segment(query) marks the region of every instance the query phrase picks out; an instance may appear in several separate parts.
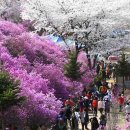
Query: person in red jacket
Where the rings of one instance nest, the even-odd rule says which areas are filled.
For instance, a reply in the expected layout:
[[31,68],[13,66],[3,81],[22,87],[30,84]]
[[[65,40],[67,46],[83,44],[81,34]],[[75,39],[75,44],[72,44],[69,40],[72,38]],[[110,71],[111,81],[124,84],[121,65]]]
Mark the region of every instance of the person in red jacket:
[[90,101],[92,94],[89,90],[89,93],[88,91],[86,95]]
[[74,105],[74,103],[71,96],[69,96],[69,97],[65,102],[65,106],[69,106],[68,105],[71,107],[75,106]]
[[124,104],[124,96],[120,94],[118,98],[119,110],[119,112],[122,112],[122,108]]
[[98,104],[98,100],[95,96],[94,99],[93,98],[92,103],[93,113],[96,117],[97,115],[97,110]]

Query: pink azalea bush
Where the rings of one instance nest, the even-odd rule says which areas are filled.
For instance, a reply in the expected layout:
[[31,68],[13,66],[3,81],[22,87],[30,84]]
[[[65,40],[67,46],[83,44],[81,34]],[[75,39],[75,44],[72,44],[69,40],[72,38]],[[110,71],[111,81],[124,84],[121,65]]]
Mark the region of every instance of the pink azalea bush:
[[78,62],[81,63],[82,67],[81,65],[81,72],[84,72],[84,75],[83,75],[81,80],[83,84],[88,86],[89,84],[93,82],[93,78],[97,75],[96,74],[95,70],[90,70],[88,66],[88,62],[87,57],[85,52],[81,51],[79,54],[78,58]]
[[[6,70],[16,79],[20,81],[21,95],[26,97],[26,101],[21,108],[12,107],[7,113],[7,122],[10,122],[14,124],[25,125],[23,124],[27,123],[31,126],[41,124],[49,125],[54,121],[61,108],[62,104],[61,100],[65,100],[69,94],[73,95],[82,91],[84,83],[88,83],[92,82],[93,78],[93,74],[89,71],[89,72],[86,71],[84,75],[81,80],[82,81],[77,81],[71,82],[68,78],[64,76],[64,65],[67,61],[65,53],[58,47],[53,43],[49,41],[45,40],[38,36],[26,31],[26,30],[23,26],[19,24],[15,24],[7,21],[0,21],[0,57],[1,67]],[[17,116],[13,117],[13,112],[17,113]]]
[[22,24],[19,24],[17,27],[16,24],[8,21],[0,21],[0,32],[3,32],[1,33],[7,36],[14,36],[19,35],[24,32],[25,32],[25,29]]
[[[47,85],[49,81],[47,79],[43,79],[40,75],[33,72],[27,73],[26,69],[25,71],[23,64],[28,65],[28,61],[27,63],[25,58],[25,60],[21,59],[21,57],[16,58],[12,58],[6,51],[7,49],[3,47],[1,47],[0,50],[0,58],[3,63],[4,68],[15,78],[19,80],[20,80],[20,86],[19,86],[21,89],[21,95],[25,96],[27,99],[27,100],[23,107],[26,114],[27,114],[23,120],[29,119],[30,121],[28,122],[31,122],[32,119],[33,121],[32,114],[40,113],[38,112],[41,111],[42,118],[38,119],[42,121],[41,123],[42,123],[48,119],[49,123],[53,122],[60,109],[62,104],[61,101],[57,100],[58,99],[54,96],[53,91],[49,90]],[[19,116],[20,119],[24,117],[20,115]],[[38,121],[34,123],[38,123],[40,121],[36,120]],[[21,61],[21,65],[20,62],[20,60]],[[11,113],[13,114],[12,116],[15,114]],[[10,113],[9,115],[11,116]],[[10,117],[9,119],[11,119]],[[15,118],[14,119],[15,121]]]

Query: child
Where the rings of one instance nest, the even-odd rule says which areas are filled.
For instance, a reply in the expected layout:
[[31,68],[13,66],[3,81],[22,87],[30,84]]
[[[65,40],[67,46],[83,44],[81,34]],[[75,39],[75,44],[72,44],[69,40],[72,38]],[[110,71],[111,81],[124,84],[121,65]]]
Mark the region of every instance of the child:
[[107,120],[105,115],[103,113],[100,118],[98,119],[100,119],[100,123],[98,124],[100,124],[100,128],[103,129],[107,126],[106,125]]
[[97,119],[98,118],[94,117],[90,119],[91,125],[91,130],[97,130],[99,128],[99,124]]

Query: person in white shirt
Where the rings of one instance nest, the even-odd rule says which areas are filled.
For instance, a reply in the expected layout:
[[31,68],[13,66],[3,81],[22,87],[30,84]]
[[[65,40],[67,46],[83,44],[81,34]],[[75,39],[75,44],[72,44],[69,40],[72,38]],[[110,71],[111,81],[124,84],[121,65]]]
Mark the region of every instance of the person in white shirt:
[[112,94],[111,90],[107,90],[107,94],[108,95],[104,96],[103,100],[107,100],[107,98],[110,102],[111,101],[112,95]]
[[128,102],[125,107],[126,113],[126,114],[130,114],[130,104]]
[[100,100],[98,102],[98,111],[99,109],[101,116],[103,112],[104,110],[104,108],[105,104],[104,106],[105,103],[101,97]]
[[126,113],[126,119],[129,123],[130,121],[130,104],[128,102],[125,107]]

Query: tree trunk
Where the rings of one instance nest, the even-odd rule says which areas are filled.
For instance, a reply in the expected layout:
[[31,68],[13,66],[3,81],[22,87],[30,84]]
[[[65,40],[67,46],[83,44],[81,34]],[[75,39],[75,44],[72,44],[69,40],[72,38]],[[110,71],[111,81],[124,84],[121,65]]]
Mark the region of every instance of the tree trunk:
[[123,93],[124,95],[125,87],[125,77],[123,75]]
[[1,110],[1,121],[2,125],[1,123],[2,126],[2,130],[5,130],[5,117],[4,112],[5,111]]
[[78,56],[79,50],[78,45],[78,41],[75,41],[75,47],[76,53]]

